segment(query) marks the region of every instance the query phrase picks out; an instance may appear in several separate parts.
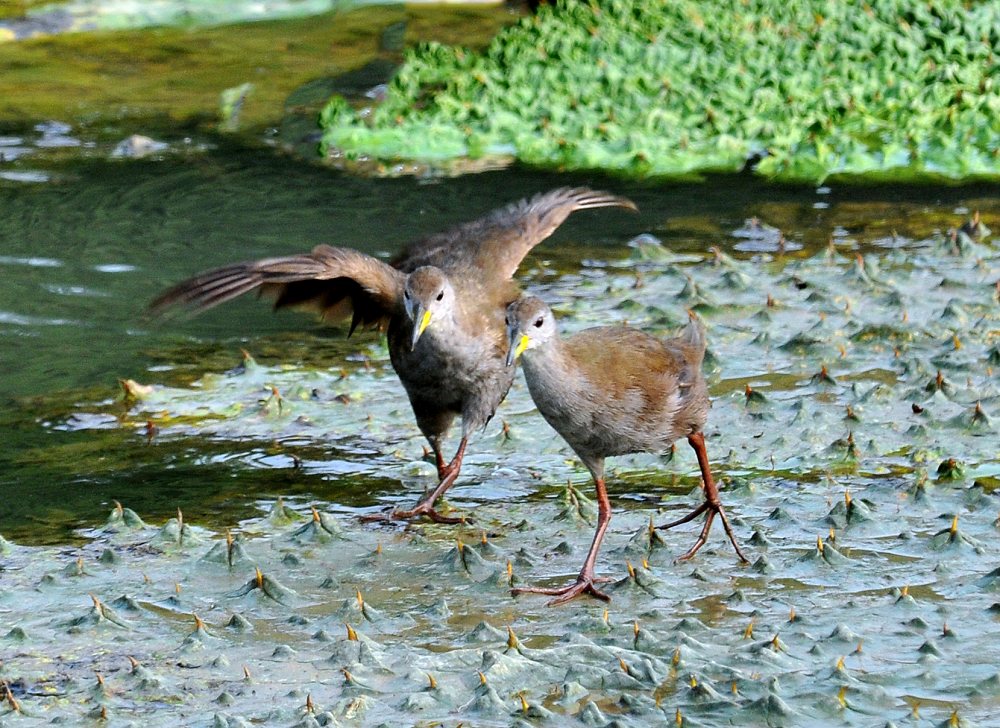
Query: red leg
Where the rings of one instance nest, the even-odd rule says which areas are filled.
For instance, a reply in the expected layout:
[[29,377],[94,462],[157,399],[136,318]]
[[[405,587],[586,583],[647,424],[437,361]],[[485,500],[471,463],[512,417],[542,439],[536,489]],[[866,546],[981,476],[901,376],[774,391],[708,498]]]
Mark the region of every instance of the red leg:
[[711,473],[703,435],[700,431],[691,434],[688,439],[697,456],[704,486],[705,501],[693,511],[680,519],[658,527],[660,529],[667,529],[690,521],[707,511],[705,523],[694,545],[686,552],[677,560],[687,560],[693,557],[706,542],[715,516],[718,515],[723,524],[726,533],[740,559],[747,564],[747,559],[740,548],[722,505],[718,490]]
[[439,482],[444,480],[449,473],[448,464],[445,463],[440,447],[435,441],[432,446],[435,457],[435,462],[438,474]]
[[419,501],[414,508],[407,510],[395,509],[388,515],[376,515],[362,517],[363,521],[392,520],[407,520],[422,516],[426,517],[435,522],[440,523],[453,524],[470,522],[466,517],[451,517],[443,516],[434,509],[434,504],[453,484],[459,474],[467,443],[467,437],[462,437],[457,453],[451,463],[444,465],[437,448],[435,450],[438,459],[442,461],[438,468],[440,474],[443,470],[444,475],[433,491]]
[[534,593],[550,595],[558,597],[548,602],[549,606],[561,604],[585,593],[606,601],[610,601],[610,596],[595,587],[595,583],[608,580],[595,577],[594,570],[598,552],[611,518],[611,506],[603,478],[594,478],[599,507],[599,520],[593,541],[583,566],[574,584],[561,588],[522,587],[513,589],[511,594]]

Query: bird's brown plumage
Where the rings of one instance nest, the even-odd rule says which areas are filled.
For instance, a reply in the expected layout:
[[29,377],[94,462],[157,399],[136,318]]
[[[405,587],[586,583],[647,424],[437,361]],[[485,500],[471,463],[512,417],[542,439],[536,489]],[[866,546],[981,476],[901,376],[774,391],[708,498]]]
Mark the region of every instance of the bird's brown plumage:
[[433,235],[408,246],[393,261],[393,265],[408,273],[420,266],[430,265],[454,272],[467,272],[491,288],[509,280],[532,248],[550,236],[573,211],[605,207],[619,207],[636,211],[636,205],[626,198],[585,188],[560,188],[516,202],[444,232]]
[[563,589],[520,589],[556,595],[558,603],[585,592],[607,599],[595,586],[594,566],[601,541],[610,520],[610,504],[604,484],[604,462],[607,457],[632,453],[665,451],[676,439],[687,437],[697,452],[705,484],[707,505],[694,512],[711,509],[698,543],[683,558],[693,556],[705,539],[714,514],[719,514],[741,558],[709,471],[701,431],[707,419],[710,402],[701,369],[706,343],[702,326],[693,318],[680,336],[663,340],[626,326],[607,326],[588,329],[566,338],[560,338],[552,311],[539,299],[528,295],[509,305],[506,316],[510,362],[522,353],[523,370],[533,399],[543,417],[562,436],[591,471],[599,498],[599,522],[594,541],[576,583]]
[[406,276],[398,270],[366,254],[350,249],[318,244],[310,253],[238,263],[202,273],[163,292],[150,305],[151,314],[159,314],[174,306],[185,306],[197,313],[252,291],[274,298],[276,308],[293,306],[315,310],[325,318],[335,319],[353,311],[357,323],[371,325],[387,322],[391,317],[402,315],[402,295]]

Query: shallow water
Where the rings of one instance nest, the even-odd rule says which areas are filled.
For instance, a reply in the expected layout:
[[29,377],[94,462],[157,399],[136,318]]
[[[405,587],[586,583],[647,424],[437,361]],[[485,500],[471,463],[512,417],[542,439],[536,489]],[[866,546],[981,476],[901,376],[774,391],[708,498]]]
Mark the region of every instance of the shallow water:
[[[78,436],[39,429],[32,400],[41,396],[59,401],[82,388],[89,398],[114,396],[119,377],[168,382],[194,377],[213,365],[231,364],[245,347],[266,362],[308,362],[336,367],[358,344],[343,341],[343,331],[321,327],[310,317],[288,312],[272,315],[267,306],[247,298],[189,321],[151,322],[143,319],[144,304],[160,289],[199,270],[237,260],[306,250],[320,242],[353,246],[373,253],[390,254],[405,242],[519,197],[562,184],[593,184],[631,196],[640,205],[640,215],[587,213],[571,220],[525,262],[522,279],[527,287],[579,269],[581,259],[624,259],[632,251],[624,243],[641,233],[655,234],[674,251],[702,253],[717,245],[748,258],[748,238],[737,235],[753,215],[785,231],[793,257],[820,248],[834,234],[843,239],[843,248],[875,249],[890,243],[892,233],[918,239],[962,220],[955,210],[978,209],[993,215],[997,204],[983,189],[835,190],[819,195],[812,189],[764,188],[753,180],[727,179],[701,186],[635,187],[612,180],[548,175],[516,170],[431,181],[410,178],[369,180],[307,165],[274,150],[217,140],[215,149],[157,160],[70,159],[45,165],[48,183],[4,183],[5,213],[0,222],[1,262],[5,283],[0,292],[0,369],[8,373],[1,386],[13,403],[3,419],[3,438],[22,451],[57,442],[77,443]],[[66,486],[25,458],[3,466],[0,522],[17,523]],[[127,460],[108,470],[77,473],[61,504],[73,503],[59,518],[67,527],[83,516],[93,517],[134,474]],[[138,496],[150,498],[154,513],[195,507],[206,487],[172,488],[153,465]],[[247,486],[223,463],[208,490],[240,493]]]
[[[699,498],[693,456],[682,446],[669,464],[652,456],[615,458],[608,473],[616,512],[597,569],[610,577],[611,605],[585,600],[552,610],[538,598],[508,596],[512,584],[563,584],[579,566],[595,523],[587,475],[534,413],[523,384],[516,384],[496,421],[474,442],[450,504],[476,518],[473,526],[365,526],[355,516],[411,499],[433,481],[434,467],[419,458],[421,440],[379,342],[321,342],[326,365],[244,362],[226,371],[209,356],[202,377],[167,387],[171,372],[149,371],[134,400],[51,401],[44,429],[77,438],[75,443],[42,445],[52,483],[81,466],[122,474],[119,461],[131,460],[142,491],[109,480],[114,495],[156,513],[163,500],[181,504],[198,485],[211,490],[162,526],[142,524],[132,511],[116,508],[52,547],[8,546],[0,606],[13,627],[2,638],[17,651],[4,670],[22,716],[180,719],[214,712],[215,724],[371,724],[462,719],[485,725],[555,724],[602,725],[613,715],[629,726],[672,720],[683,725],[872,725],[872,720],[953,725],[988,724],[998,698],[996,592],[997,381],[997,254],[982,243],[937,235],[917,241],[896,236],[897,249],[856,258],[832,248],[789,260],[675,254],[647,239],[626,258],[591,259],[577,272],[538,271],[533,286],[561,310],[567,330],[625,316],[651,330],[674,328],[673,308],[693,307],[708,324],[712,356],[707,367],[716,397],[706,437],[729,513],[753,563],[741,567],[719,531],[690,564],[670,561],[695,538],[692,530],[651,531],[649,526],[675,518]],[[22,521],[14,531],[43,541],[46,527]],[[64,660],[58,673],[48,663],[56,644]]]

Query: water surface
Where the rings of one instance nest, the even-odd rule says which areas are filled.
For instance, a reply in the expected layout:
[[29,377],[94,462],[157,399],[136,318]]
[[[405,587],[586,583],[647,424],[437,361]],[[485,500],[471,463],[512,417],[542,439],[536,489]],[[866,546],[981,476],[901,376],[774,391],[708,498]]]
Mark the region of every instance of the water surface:
[[[821,248],[835,235],[845,249],[885,249],[894,234],[920,239],[962,221],[962,210],[980,209],[995,216],[999,204],[987,188],[874,188],[822,191],[764,186],[749,178],[718,179],[702,185],[638,186],[607,178],[558,176],[517,169],[449,179],[364,179],[302,162],[274,149],[216,137],[209,151],[133,161],[75,156],[46,164],[48,183],[1,182],[5,203],[0,225],[0,262],[5,284],[0,290],[0,370],[7,373],[0,388],[7,398],[3,438],[18,450],[81,435],[44,430],[37,425],[38,413],[25,404],[38,397],[113,397],[119,378],[169,382],[238,361],[240,348],[247,348],[268,363],[305,361],[335,368],[362,337],[329,354],[328,347],[342,340],[343,331],[323,327],[312,317],[292,312],[270,313],[268,306],[247,297],[188,321],[152,322],[143,317],[144,307],[158,290],[203,269],[234,261],[307,250],[317,243],[352,246],[373,254],[390,255],[406,242],[524,196],[563,184],[589,184],[633,197],[641,213],[591,212],[573,217],[527,259],[521,274],[525,286],[576,270],[588,259],[621,260],[633,251],[625,244],[639,234],[656,234],[672,251],[702,253],[717,245],[747,259],[755,255],[753,242],[737,234],[753,216],[784,231],[793,258]],[[132,475],[127,460],[111,472],[78,472],[69,484],[52,482],[50,474],[22,461],[2,467],[0,522],[16,523],[61,491],[85,514],[94,515]],[[161,480],[184,481],[177,472],[165,477],[151,462],[139,491],[157,511],[195,507],[206,487],[186,488],[167,499],[155,484]],[[237,494],[247,487],[225,464],[216,467],[223,482],[210,485]],[[76,516],[65,512],[58,520],[70,525]]]

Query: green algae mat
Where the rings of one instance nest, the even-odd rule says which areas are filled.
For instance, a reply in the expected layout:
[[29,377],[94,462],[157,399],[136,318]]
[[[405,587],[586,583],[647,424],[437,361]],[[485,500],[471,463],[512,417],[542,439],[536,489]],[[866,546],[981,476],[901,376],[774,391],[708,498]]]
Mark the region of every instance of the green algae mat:
[[768,178],[815,182],[831,176],[876,179],[996,179],[1000,173],[1000,5],[993,2],[875,0],[858,5],[827,0],[768,0],[695,2],[559,1],[500,33],[484,51],[432,43],[410,51],[380,104],[355,106],[335,97],[322,113],[327,154],[409,160],[442,167],[459,158],[513,160],[553,169],[600,169],[638,178],[691,176],[710,171],[736,171],[748,164]]
[[[553,303],[567,330],[624,320],[653,332],[671,333],[693,309],[708,326],[714,405],[707,429],[708,446],[730,515],[753,563],[741,567],[719,531],[691,563],[674,563],[695,532],[652,530],[698,501],[696,464],[685,446],[663,456],[615,458],[609,478],[616,512],[597,569],[610,578],[611,605],[583,599],[552,609],[541,598],[509,596],[513,584],[558,584],[575,575],[592,535],[595,513],[586,472],[534,411],[520,379],[495,420],[474,442],[450,506],[475,520],[464,527],[362,525],[356,516],[385,506],[344,504],[334,494],[336,483],[397,483],[391,503],[409,503],[435,479],[400,386],[378,341],[361,346],[330,369],[314,365],[260,365],[250,355],[188,383],[125,382],[123,398],[80,402],[47,417],[45,427],[78,432],[98,445],[129,440],[172,463],[171,448],[199,446],[204,469],[242,449],[260,471],[295,479],[320,474],[332,484],[325,497],[264,498],[238,516],[217,502],[214,517],[148,523],[125,502],[78,533],[82,546],[28,546],[0,540],[0,725],[101,721],[116,725],[651,725],[990,725],[1000,700],[1000,579],[997,559],[1000,390],[1000,257],[982,220],[919,240],[889,233],[862,239],[838,227],[825,251],[806,254],[777,230],[753,219],[739,229],[714,232],[717,243],[740,253],[673,254],[650,235],[634,239],[628,259],[589,260],[573,275],[533,270],[531,289]],[[71,471],[75,452],[48,453]]]
[[[220,115],[220,96],[224,90],[253,85],[245,92],[239,116],[240,127],[256,140],[271,139],[284,116],[312,104],[316,81],[354,71],[379,58],[391,68],[404,45],[428,39],[483,45],[512,17],[501,9],[477,6],[456,10],[439,7],[405,7],[400,4],[352,9],[352,4],[312,17],[268,17],[267,10],[332,4],[307,0],[276,3],[119,3],[119,10],[167,24],[157,13],[181,14],[189,22],[137,31],[124,29],[129,23],[113,23],[115,3],[105,4],[99,31],[73,33],[58,23],[72,24],[80,18],[69,10],[96,9],[89,3],[38,10],[57,17],[54,28],[31,15],[19,22],[28,26],[23,39],[5,43],[5,25],[15,25],[15,20],[0,21],[0,129],[5,133],[24,133],[24,126],[53,120],[68,124],[94,138],[121,137],[130,133],[166,134],[171,141],[193,135],[197,144],[204,133],[215,129]],[[235,11],[235,5],[267,18],[238,25],[204,25],[196,16],[200,11],[209,15]],[[316,132],[316,114],[310,115],[307,132]],[[314,102],[319,105],[329,96],[329,91]],[[314,142],[308,152],[316,155]]]

